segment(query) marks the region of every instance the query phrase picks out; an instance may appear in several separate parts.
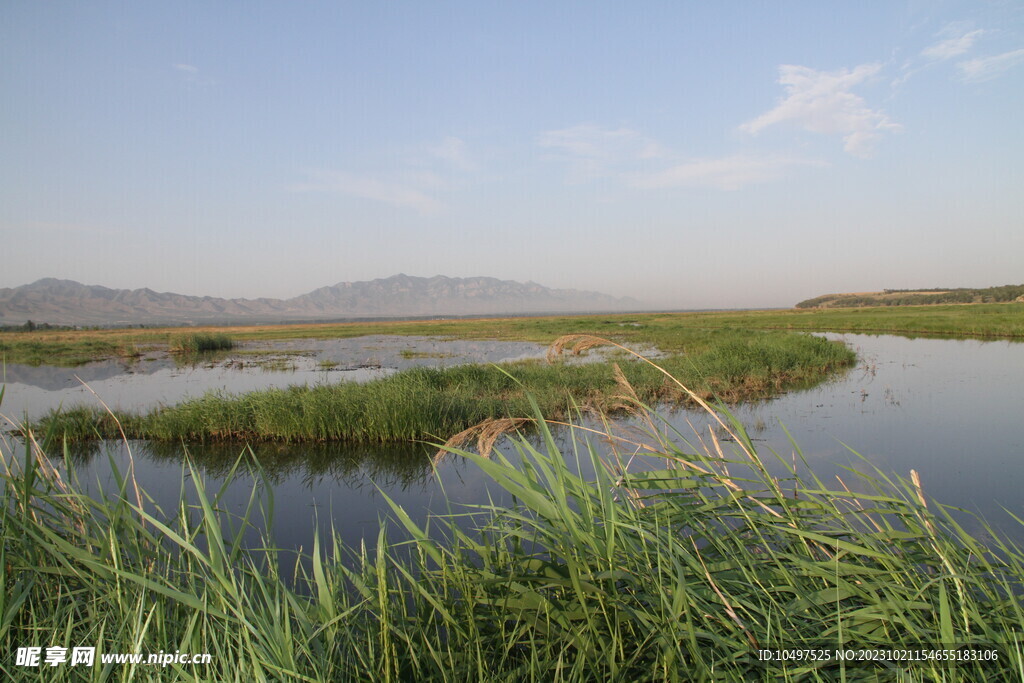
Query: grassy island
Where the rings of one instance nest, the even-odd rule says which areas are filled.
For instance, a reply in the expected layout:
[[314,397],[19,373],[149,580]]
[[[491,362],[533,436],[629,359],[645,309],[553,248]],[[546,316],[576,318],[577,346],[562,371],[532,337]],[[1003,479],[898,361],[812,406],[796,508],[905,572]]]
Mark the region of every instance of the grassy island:
[[[255,391],[240,395],[211,394],[144,414],[110,413],[90,406],[51,413],[32,427],[36,431],[72,441],[102,438],[142,438],[176,442],[243,441],[343,441],[355,443],[445,439],[487,419],[517,418],[530,412],[532,397],[547,418],[563,418],[573,405],[613,413],[621,402],[621,385],[627,381],[644,403],[689,401],[691,397],[649,365],[624,358],[618,363],[605,362],[583,363],[527,361],[498,366],[468,365],[449,368],[413,368],[365,384],[345,383]],[[665,368],[691,386],[700,397],[734,401],[766,398],[786,390],[810,385],[853,363],[856,355],[842,344],[807,335],[783,333],[755,333],[723,330],[674,340],[689,350],[661,359]],[[589,343],[586,336],[572,339],[576,351]]]

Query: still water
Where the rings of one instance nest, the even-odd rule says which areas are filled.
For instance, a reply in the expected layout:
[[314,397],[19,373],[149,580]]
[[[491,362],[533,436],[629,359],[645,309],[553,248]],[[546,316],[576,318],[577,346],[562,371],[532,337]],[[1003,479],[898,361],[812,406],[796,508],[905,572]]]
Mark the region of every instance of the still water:
[[[926,493],[937,500],[981,514],[997,528],[1021,540],[1021,529],[1005,511],[1024,517],[1024,343],[912,339],[890,336],[828,335],[850,345],[860,356],[856,368],[813,389],[786,394],[770,401],[735,408],[764,457],[792,460],[796,443],[809,466],[828,484],[837,473],[851,484],[845,465],[865,470],[865,461],[888,473],[908,476],[912,468],[920,473]],[[3,414],[35,416],[51,407],[98,400],[75,378],[75,374],[112,407],[143,407],[171,403],[211,389],[238,392],[262,387],[373,379],[412,365],[448,365],[467,362],[492,362],[541,356],[544,348],[530,343],[453,341],[428,338],[368,337],[345,340],[306,340],[274,345],[281,362],[250,363],[231,356],[194,367],[176,367],[167,359],[143,360],[128,367],[111,362],[74,369],[7,367]],[[434,466],[435,449],[417,445],[354,448],[334,445],[294,446],[264,445],[254,448],[274,502],[273,540],[279,547],[310,549],[313,529],[335,530],[350,544],[376,536],[379,519],[389,513],[385,495],[404,507],[416,519],[501,497],[474,467],[449,455]],[[113,488],[110,460],[124,471],[133,457],[139,483],[165,510],[175,507],[185,472],[181,447],[134,442],[98,445],[74,460],[79,479],[94,487]],[[218,488],[242,449],[238,446],[192,447],[188,449],[209,490]],[[248,501],[253,479],[247,473],[230,484],[222,500],[222,508],[240,514]],[[669,421],[685,434],[707,433],[708,420],[698,412],[664,409]],[[508,441],[497,445],[508,453]]]

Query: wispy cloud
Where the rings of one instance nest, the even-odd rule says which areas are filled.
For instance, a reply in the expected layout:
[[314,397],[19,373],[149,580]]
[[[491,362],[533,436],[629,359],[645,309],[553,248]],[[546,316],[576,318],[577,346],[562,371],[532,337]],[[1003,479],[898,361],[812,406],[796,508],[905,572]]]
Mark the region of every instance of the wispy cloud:
[[650,190],[671,188],[698,187],[726,190],[738,190],[749,185],[781,179],[789,167],[818,163],[803,160],[742,154],[713,158],[688,159],[672,153],[657,141],[635,130],[627,128],[607,128],[588,123],[562,129],[547,131],[538,136],[538,145],[552,152],[550,159],[568,163],[570,183],[580,183],[600,178],[612,178],[627,187]]
[[192,64],[184,63],[175,63],[171,65],[173,69],[183,74],[186,83],[203,86],[215,85],[216,81],[201,74],[200,69]]
[[426,151],[432,157],[444,162],[459,171],[473,171],[478,169],[478,165],[469,152],[466,142],[458,137],[450,136],[445,138],[439,143],[427,146]]
[[893,122],[880,110],[869,108],[863,99],[850,90],[876,76],[881,71],[881,64],[862,64],[851,70],[821,71],[798,65],[780,65],[778,82],[786,88],[786,97],[773,109],[740,126],[741,131],[755,134],[770,126],[790,121],[807,131],[829,135],[842,135],[845,150],[856,157],[867,158],[873,154],[874,148],[883,133],[901,130],[901,126]]
[[971,82],[979,82],[993,79],[1015,66],[1024,62],[1024,49],[1016,49],[995,56],[968,60],[957,63],[958,70],[963,80]]
[[949,25],[940,35],[956,34],[930,46],[921,51],[921,56],[934,61],[941,61],[962,55],[969,51],[975,43],[986,31],[980,29],[965,31],[956,25]]
[[332,169],[312,169],[305,172],[307,180],[287,186],[291,192],[314,192],[337,193],[408,208],[425,215],[445,210],[447,206],[439,197],[458,190],[472,172],[479,171],[480,165],[463,139],[448,135],[438,142],[415,145],[389,155],[388,168],[378,167],[377,172],[367,172]]
[[825,166],[823,162],[788,158],[736,155],[720,158],[690,160],[655,172],[629,176],[630,183],[635,187],[653,189],[677,187],[708,187],[724,190],[738,190],[747,186],[782,179],[787,169],[796,166]]
[[537,140],[539,146],[551,152],[551,158],[569,163],[573,181],[580,182],[617,172],[624,167],[637,162],[661,157],[665,152],[659,144],[634,130],[626,128],[610,129],[586,122],[572,127],[542,132]]
[[334,192],[399,206],[408,207],[422,214],[434,213],[443,208],[442,203],[428,194],[417,184],[423,181],[421,177],[409,184],[337,171],[314,170],[307,172],[308,178],[306,182],[294,184],[288,188],[295,192]]

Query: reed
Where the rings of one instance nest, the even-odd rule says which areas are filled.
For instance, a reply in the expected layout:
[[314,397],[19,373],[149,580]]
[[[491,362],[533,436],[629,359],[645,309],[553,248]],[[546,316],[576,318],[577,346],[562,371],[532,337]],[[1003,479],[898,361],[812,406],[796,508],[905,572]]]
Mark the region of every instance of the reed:
[[170,338],[168,349],[171,353],[182,354],[191,354],[214,351],[231,350],[235,344],[229,335],[220,333],[189,333],[191,334],[175,335]]
[[[487,419],[515,418],[530,413],[530,399],[537,402],[546,416],[563,418],[573,404],[601,412],[620,411],[615,365],[607,362],[575,364],[558,361],[551,363],[528,361],[497,366],[469,365],[447,368],[412,368],[366,384],[346,383],[264,390],[238,395],[214,393],[145,414],[117,414],[129,437],[181,442],[240,441],[341,441],[367,443],[443,439]],[[729,401],[762,399],[788,389],[806,386],[853,364],[855,356],[845,345],[810,336],[777,333],[752,336],[729,335],[687,355],[676,355],[663,359],[663,365],[705,399],[716,397]],[[44,416],[33,428],[39,432],[53,432],[70,441],[121,437],[112,419],[101,409],[77,407]],[[620,370],[643,402],[691,402],[691,397],[645,363],[623,362]]]
[[[834,487],[792,468],[784,478],[773,477],[742,426],[722,407],[691,396],[734,441],[723,447],[711,431],[686,436],[668,431],[623,383],[621,395],[648,425],[643,439],[571,425],[569,446],[561,450],[536,401],[531,404],[535,436],[514,436],[491,458],[449,447],[452,457],[465,457],[514,498],[514,505],[483,505],[469,519],[455,512],[419,527],[394,503],[391,522],[357,548],[344,548],[336,538],[317,538],[309,555],[290,564],[267,537],[261,548],[245,547],[241,535],[272,512],[272,500],[257,482],[248,507],[235,518],[222,511],[218,492],[205,490],[201,473],[185,464],[180,505],[168,512],[141,505],[126,476],[115,490],[86,496],[65,456],[68,478],[60,479],[44,454],[57,444],[29,440],[21,458],[0,476],[4,490],[0,519],[0,643],[8,653],[27,645],[97,646],[100,652],[209,652],[212,663],[165,668],[46,669],[46,680],[63,681],[78,676],[124,680],[148,676],[186,680],[725,680],[944,680],[1019,680],[1024,669],[1024,553],[994,533],[988,546],[966,532],[946,508],[928,499],[915,472],[908,480],[867,468]],[[996,653],[997,660],[841,661],[836,657],[765,662],[756,655],[762,649],[928,651],[969,646]],[[38,680],[42,671],[16,667],[10,654],[0,668],[12,680]],[[685,393],[689,391],[660,368],[649,366]],[[16,459],[5,442],[4,463]]]

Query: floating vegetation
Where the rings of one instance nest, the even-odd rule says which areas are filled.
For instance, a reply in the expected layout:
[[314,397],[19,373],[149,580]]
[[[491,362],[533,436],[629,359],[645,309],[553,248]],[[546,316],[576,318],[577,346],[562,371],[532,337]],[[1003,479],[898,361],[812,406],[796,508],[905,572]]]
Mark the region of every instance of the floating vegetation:
[[296,371],[298,366],[292,358],[287,357],[281,358],[272,357],[258,360],[254,364],[265,372],[292,372]]
[[429,351],[421,351],[410,349],[404,349],[400,352],[400,356],[404,359],[439,359],[455,357],[455,354],[445,352]]

